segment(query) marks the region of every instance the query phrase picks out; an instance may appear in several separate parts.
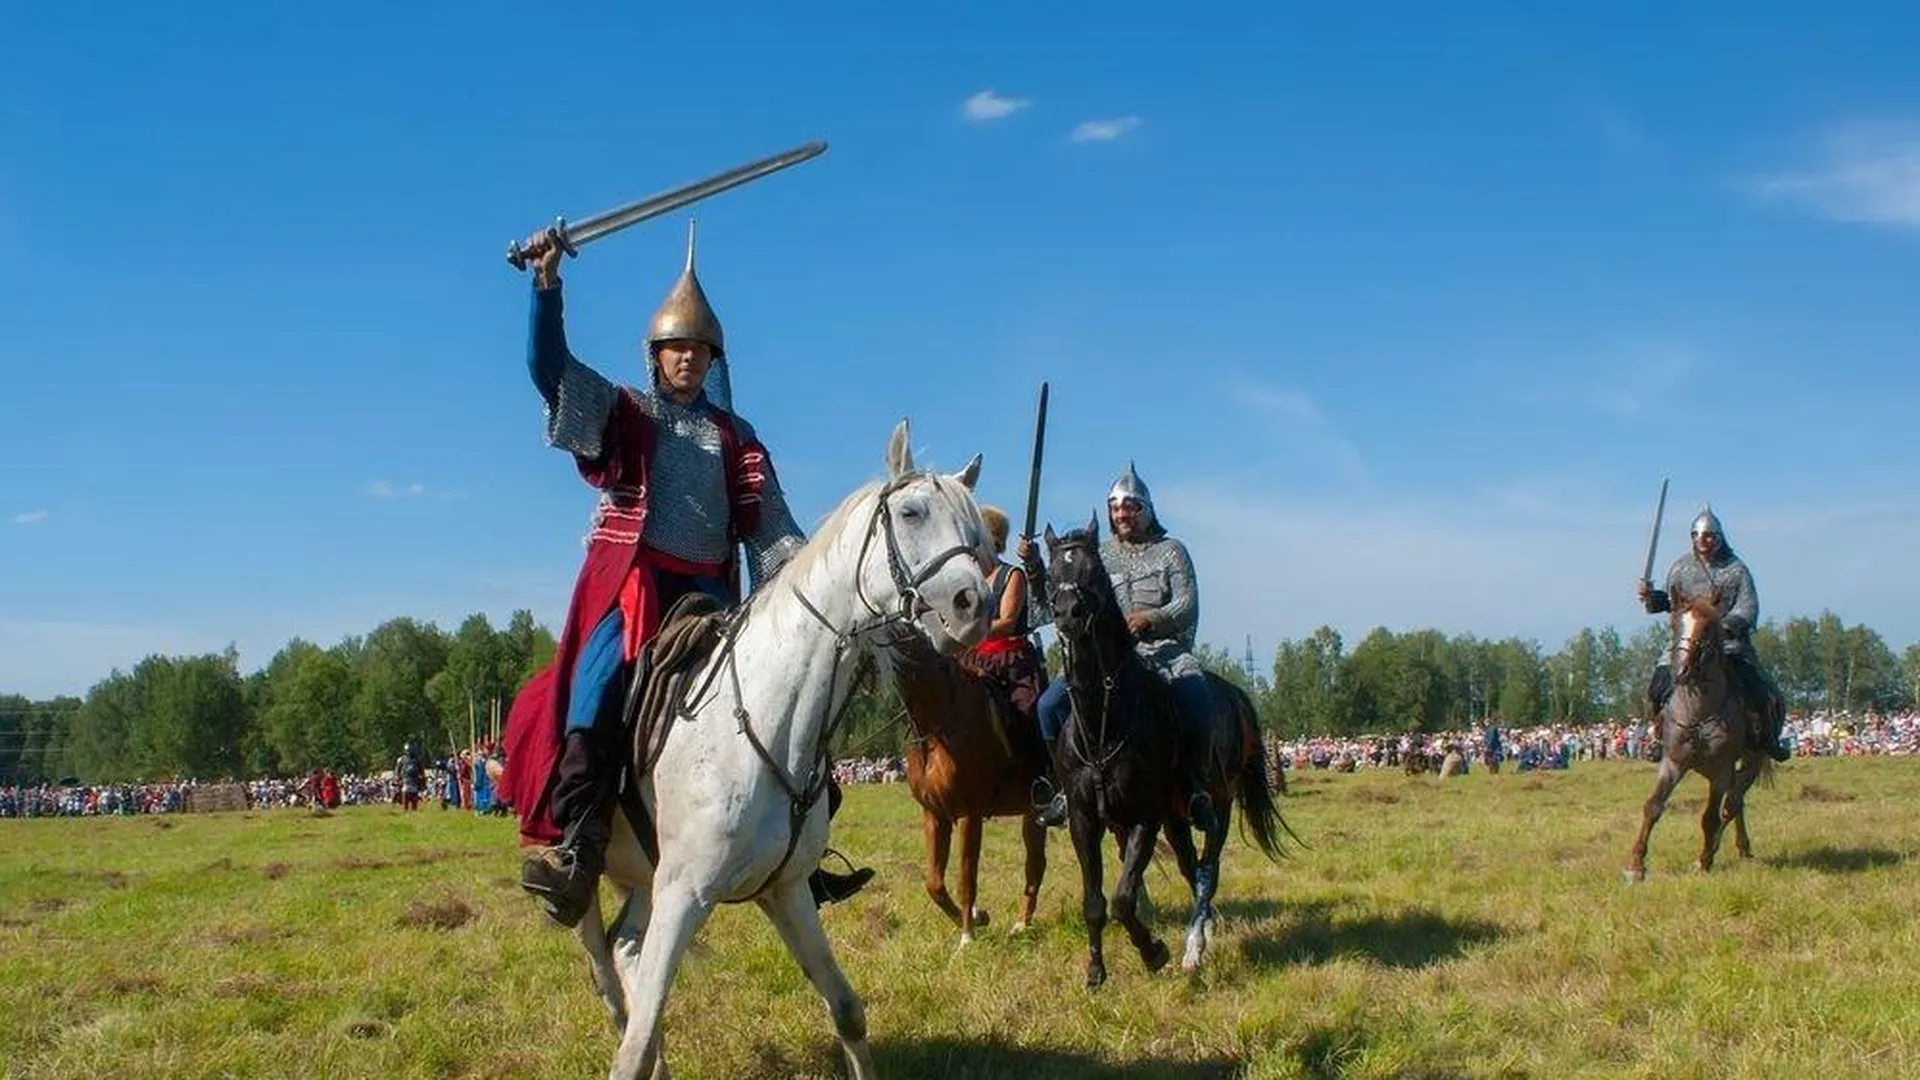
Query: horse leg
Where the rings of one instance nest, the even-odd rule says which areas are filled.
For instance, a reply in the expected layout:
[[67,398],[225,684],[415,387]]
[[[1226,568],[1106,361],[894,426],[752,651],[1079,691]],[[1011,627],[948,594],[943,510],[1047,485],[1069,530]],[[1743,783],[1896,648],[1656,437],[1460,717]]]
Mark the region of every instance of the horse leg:
[[1746,795],[1758,778],[1762,760],[1759,755],[1750,755],[1746,760],[1748,766],[1737,775],[1729,807],[1729,811],[1733,827],[1737,854],[1742,859],[1749,859],[1753,857],[1744,815],[1744,802]]
[[597,891],[575,931],[587,955],[593,983],[608,1011],[616,1033],[624,1032],[627,1022],[626,1000],[609,933],[616,938],[637,943],[644,934],[647,911],[645,893],[615,885],[614,892],[623,905],[619,911],[622,920],[611,927],[603,926],[600,900]]
[[1643,807],[1643,821],[1631,851],[1629,865],[1623,875],[1628,882],[1644,881],[1646,876],[1645,860],[1651,832],[1665,810],[1667,799],[1683,774],[1670,755],[1665,755],[1662,760],[1654,789]]
[[1122,855],[1122,863],[1113,900],[1114,916],[1126,930],[1148,971],[1153,972],[1163,968],[1171,957],[1166,945],[1155,938],[1139,914],[1138,901],[1143,888],[1145,870],[1151,859],[1159,830],[1157,825],[1141,825],[1131,830]]
[[1025,851],[1025,880],[1020,914],[1011,931],[1020,933],[1032,925],[1037,899],[1046,869],[1046,850],[1047,828],[1032,819],[1032,814],[1022,814],[1021,818],[1023,843]]
[[1086,984],[1089,989],[1097,988],[1105,982],[1107,975],[1104,963],[1102,938],[1107,916],[1103,880],[1102,844],[1104,832],[1098,824],[1075,812],[1070,802],[1070,830],[1081,872],[1083,896],[1083,914],[1089,941],[1089,956],[1086,971]]
[[923,824],[927,853],[925,872],[925,887],[929,896],[936,905],[955,925],[965,927],[962,915],[947,890],[945,879],[950,854],[952,823],[929,810],[923,810]]
[[684,888],[671,885],[661,889],[657,877],[653,912],[635,955],[629,942],[622,940],[624,956],[634,956],[632,964],[622,963],[622,981],[631,1013],[609,1075],[611,1080],[638,1080],[651,1067],[656,1078],[664,1075],[660,1027],[672,981],[685,951],[713,909]]
[[1199,890],[1196,874],[1200,859],[1196,852],[1190,828],[1184,822],[1169,820],[1164,828],[1167,841],[1174,853],[1180,874],[1186,880],[1195,899],[1186,934],[1182,968],[1189,971],[1198,965],[1200,955],[1204,948],[1203,908],[1199,902]]
[[974,927],[987,925],[989,920],[986,912],[976,906],[978,868],[982,836],[983,819],[976,814],[960,819],[960,874],[958,902],[962,916],[960,947],[972,943]]
[[1706,873],[1711,871],[1721,835],[1729,792],[1726,783],[1717,775],[1711,782],[1710,792],[1703,809],[1701,818],[1702,836],[1702,848],[1694,866],[1697,872]]
[[876,1074],[870,1050],[864,1005],[838,964],[804,880],[777,886],[758,900],[792,955],[824,1000],[846,1056],[852,1080],[873,1080]]
[[1197,969],[1212,938],[1216,915],[1213,905],[1213,899],[1217,890],[1220,863],[1232,808],[1231,798],[1218,802],[1217,827],[1205,834],[1205,843],[1193,875],[1194,905],[1186,940],[1183,969],[1189,972]]

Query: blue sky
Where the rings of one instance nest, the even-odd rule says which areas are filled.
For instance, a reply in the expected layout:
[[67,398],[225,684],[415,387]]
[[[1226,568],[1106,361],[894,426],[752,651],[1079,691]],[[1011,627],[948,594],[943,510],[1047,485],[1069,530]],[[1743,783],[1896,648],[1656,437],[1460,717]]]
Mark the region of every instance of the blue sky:
[[[328,644],[393,616],[561,615],[593,500],[562,455],[541,444],[539,404],[523,366],[528,285],[501,258],[507,240],[817,137],[828,155],[700,207],[702,277],[727,327],[739,408],[765,435],[803,524],[877,471],[890,425],[908,415],[922,459],[950,467],[984,452],[983,496],[1018,511],[1036,385],[1055,387],[1044,516],[1082,522],[1130,455],[1199,564],[1205,640],[1260,653],[1326,622],[1355,638],[1374,625],[1537,637],[1551,648],[1583,624],[1638,625],[1631,589],[1660,477],[1674,477],[1663,564],[1699,503],[1711,499],[1754,568],[1767,615],[1836,611],[1879,628],[1896,648],[1920,637],[1913,413],[1920,386],[1920,13],[1908,5],[1790,11],[1783,5],[1613,5],[1584,14],[1478,3],[1324,12],[1161,5],[848,5],[829,15],[791,5],[379,5],[350,0],[317,7],[200,4],[170,12],[16,4],[0,20],[0,442],[0,691],[71,693],[150,652],[238,648],[250,670],[295,635]],[[683,214],[597,244],[565,269],[574,351],[609,374],[638,377],[638,335],[677,271]]]

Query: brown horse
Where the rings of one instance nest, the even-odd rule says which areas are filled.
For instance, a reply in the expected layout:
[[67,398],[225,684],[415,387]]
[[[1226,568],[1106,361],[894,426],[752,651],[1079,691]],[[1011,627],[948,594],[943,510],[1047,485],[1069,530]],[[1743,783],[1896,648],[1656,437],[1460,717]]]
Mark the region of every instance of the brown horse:
[[[959,948],[972,942],[975,928],[989,924],[989,914],[975,904],[983,823],[988,817],[1019,816],[1025,855],[1025,885],[1015,933],[1031,924],[1046,865],[1046,829],[1033,820],[1032,782],[1044,773],[1045,758],[1030,720],[1015,717],[1004,700],[953,660],[909,638],[893,650],[889,660],[914,733],[906,755],[908,786],[922,808],[926,852],[925,887],[930,898],[960,930]],[[958,898],[948,893],[946,876],[955,828],[960,836]]]
[[1628,881],[1645,880],[1645,858],[1650,835],[1674,787],[1690,771],[1708,780],[1710,790],[1702,816],[1703,844],[1694,869],[1709,872],[1727,823],[1733,823],[1737,852],[1744,859],[1752,856],[1744,815],[1744,797],[1756,779],[1772,777],[1774,762],[1749,736],[1756,719],[1741,698],[1734,662],[1724,651],[1724,633],[1716,597],[1707,596],[1675,607],[1671,617],[1674,646],[1672,695],[1664,711],[1663,754],[1654,790],[1645,804],[1641,828],[1633,846],[1625,876]]

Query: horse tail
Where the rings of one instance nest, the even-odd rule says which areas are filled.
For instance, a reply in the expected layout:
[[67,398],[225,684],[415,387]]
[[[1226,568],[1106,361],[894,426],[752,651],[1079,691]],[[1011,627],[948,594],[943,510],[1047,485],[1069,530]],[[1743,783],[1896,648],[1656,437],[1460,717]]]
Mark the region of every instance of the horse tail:
[[1269,776],[1266,756],[1262,749],[1256,713],[1250,700],[1242,690],[1227,684],[1232,689],[1233,713],[1240,731],[1243,751],[1237,795],[1241,803],[1244,826],[1251,831],[1256,845],[1269,859],[1276,860],[1284,856],[1281,839],[1282,832],[1305,846],[1281,816]]

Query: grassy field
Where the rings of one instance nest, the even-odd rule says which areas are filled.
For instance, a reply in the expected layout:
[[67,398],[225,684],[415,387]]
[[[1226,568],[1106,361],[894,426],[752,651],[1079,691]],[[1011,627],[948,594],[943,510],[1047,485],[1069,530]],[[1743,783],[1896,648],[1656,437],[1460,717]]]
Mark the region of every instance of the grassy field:
[[[1017,939],[1005,930],[1018,889],[1017,831],[1007,821],[990,826],[982,900],[998,918],[965,953],[922,893],[917,809],[902,787],[850,789],[834,842],[882,872],[867,894],[827,912],[829,934],[868,1007],[877,1063],[887,1077],[1179,1078],[1920,1077],[1920,762],[1859,759],[1794,763],[1750,801],[1757,859],[1692,875],[1702,783],[1686,781],[1656,835],[1648,883],[1625,887],[1619,875],[1652,774],[1649,766],[1586,763],[1567,773],[1411,779],[1400,775],[1299,775],[1283,810],[1310,847],[1275,866],[1239,840],[1229,851],[1221,893],[1226,925],[1202,973],[1146,975],[1122,934],[1109,930],[1109,985],[1085,992],[1077,870],[1059,833],[1036,929]],[[518,859],[510,822],[428,809],[411,816],[383,806],[317,818],[295,811],[166,818],[0,822],[0,1075],[7,1077],[601,1077],[615,1042],[570,933],[549,926],[514,884]],[[669,1015],[668,1051],[684,1078],[839,1076],[842,1068],[825,1012],[754,908],[722,908],[682,970]],[[1159,925],[1176,954],[1185,891],[1164,854],[1149,875]]]

